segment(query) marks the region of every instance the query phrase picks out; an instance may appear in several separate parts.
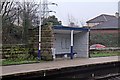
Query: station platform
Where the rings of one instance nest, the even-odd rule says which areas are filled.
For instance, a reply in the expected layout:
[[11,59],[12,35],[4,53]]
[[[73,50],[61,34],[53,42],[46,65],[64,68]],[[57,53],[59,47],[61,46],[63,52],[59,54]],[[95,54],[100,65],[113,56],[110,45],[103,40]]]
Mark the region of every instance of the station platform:
[[23,75],[31,73],[40,72],[38,73],[42,72],[41,75],[45,76],[45,74],[43,74],[43,72],[51,70],[57,70],[55,71],[65,68],[80,66],[86,66],[91,65],[104,64],[114,62],[120,62],[120,56],[110,56],[112,57],[107,57],[91,58],[76,58],[72,60],[70,59],[58,60],[43,62],[39,63],[27,64],[18,65],[4,66],[0,66],[2,68],[1,75],[2,77],[7,76],[12,76],[10,75],[15,76]]

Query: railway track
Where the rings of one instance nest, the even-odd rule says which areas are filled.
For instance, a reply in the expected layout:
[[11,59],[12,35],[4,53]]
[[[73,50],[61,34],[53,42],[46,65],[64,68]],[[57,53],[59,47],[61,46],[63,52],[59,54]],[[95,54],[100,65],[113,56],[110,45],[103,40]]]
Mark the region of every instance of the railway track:
[[95,80],[120,80],[120,74],[111,74],[104,76],[95,78]]

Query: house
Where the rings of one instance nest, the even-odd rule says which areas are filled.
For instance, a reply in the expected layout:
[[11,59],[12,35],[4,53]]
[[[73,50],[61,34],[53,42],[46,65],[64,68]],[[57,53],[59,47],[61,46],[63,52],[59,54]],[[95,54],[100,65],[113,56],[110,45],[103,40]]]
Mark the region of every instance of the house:
[[118,19],[119,15],[120,14],[116,12],[114,17],[114,15],[112,15],[102,14],[92,19],[91,19],[86,22],[88,27],[92,27],[96,26],[100,24],[104,24],[103,23],[113,20],[112,21],[116,19]]
[[53,27],[54,38],[55,38],[53,42],[54,44],[52,49],[53,51],[52,50],[53,54],[54,59],[55,58],[59,55],[64,55],[64,57],[65,57],[69,56],[72,60],[73,57],[84,57],[88,58],[89,56],[89,29],[85,28],[75,27],[65,26],[59,25],[57,25]]
[[104,45],[108,47],[117,47],[118,45],[118,23],[119,19],[118,21],[119,15],[119,13],[115,13],[115,17],[114,15],[110,15],[104,14],[98,16],[86,22],[88,27],[91,29],[90,32],[90,42],[91,46],[93,44],[99,43]]

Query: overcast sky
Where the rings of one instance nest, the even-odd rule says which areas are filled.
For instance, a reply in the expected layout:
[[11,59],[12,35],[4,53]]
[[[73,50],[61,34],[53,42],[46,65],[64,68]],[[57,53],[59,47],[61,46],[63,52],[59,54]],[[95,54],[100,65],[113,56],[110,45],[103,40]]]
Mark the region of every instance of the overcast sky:
[[120,0],[48,0],[48,2],[54,2],[58,4],[58,8],[57,6],[49,6],[49,9],[52,10],[56,11],[56,13],[50,13],[50,15],[56,15],[57,18],[62,21],[63,25],[68,25],[69,20],[67,19],[69,19],[74,22],[80,26],[82,25],[80,24],[85,24],[86,21],[95,17],[101,14],[106,14],[115,15],[115,12],[119,11],[118,10],[118,1]]
[[[73,21],[74,22],[80,26],[82,25],[80,24],[85,24],[86,21],[91,19],[101,14],[106,14],[115,15],[115,12],[118,12],[118,3],[120,0],[48,0],[48,2],[53,2],[58,4],[58,6],[49,5],[49,9],[57,12],[55,13],[50,13],[50,15],[56,15],[57,18],[61,21],[62,21],[63,25],[68,25],[69,20]],[[39,1],[41,0],[37,0],[35,1]]]

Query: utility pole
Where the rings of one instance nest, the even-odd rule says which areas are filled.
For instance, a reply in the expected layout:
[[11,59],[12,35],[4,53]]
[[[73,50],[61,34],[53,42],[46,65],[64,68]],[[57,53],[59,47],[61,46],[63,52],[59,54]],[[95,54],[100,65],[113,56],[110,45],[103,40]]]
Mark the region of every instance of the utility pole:
[[41,25],[43,24],[43,20],[46,18],[48,18],[49,14],[49,12],[56,12],[54,11],[49,10],[48,5],[56,5],[57,7],[57,4],[55,3],[48,3],[48,0],[43,0],[43,4],[41,0],[40,0],[40,7],[39,5],[40,9],[40,18],[39,31],[39,42],[38,46],[39,44],[38,55],[38,60],[40,60],[41,56]]
[[43,0],[43,4],[41,5],[43,5],[42,10],[43,8],[43,15],[42,13],[43,17],[43,18],[47,18],[49,13],[48,10],[49,10],[48,7],[48,1],[47,0]]
[[48,18],[49,14],[49,12],[54,12],[55,14],[55,11],[49,10],[48,6],[50,5],[54,5],[58,6],[56,3],[48,2],[48,0],[43,0],[43,3],[40,5],[42,5],[43,17],[44,18]]

